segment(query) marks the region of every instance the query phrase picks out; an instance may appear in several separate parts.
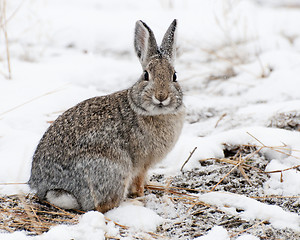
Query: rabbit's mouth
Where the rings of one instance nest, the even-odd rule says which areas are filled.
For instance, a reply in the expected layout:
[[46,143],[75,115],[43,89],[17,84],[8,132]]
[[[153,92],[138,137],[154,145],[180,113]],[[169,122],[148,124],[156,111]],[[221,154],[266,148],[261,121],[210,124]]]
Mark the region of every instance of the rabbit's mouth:
[[158,99],[153,95],[152,97],[152,101],[155,106],[156,104],[159,108],[163,108],[164,106],[168,106],[170,104],[171,100],[170,96],[169,96],[165,99],[160,100]]
[[176,107],[172,101],[171,97],[169,95],[166,99],[162,100],[158,100],[155,96],[152,96],[152,100],[147,103],[145,102],[143,107],[148,111],[148,114],[152,115],[156,115],[173,113],[176,108]]

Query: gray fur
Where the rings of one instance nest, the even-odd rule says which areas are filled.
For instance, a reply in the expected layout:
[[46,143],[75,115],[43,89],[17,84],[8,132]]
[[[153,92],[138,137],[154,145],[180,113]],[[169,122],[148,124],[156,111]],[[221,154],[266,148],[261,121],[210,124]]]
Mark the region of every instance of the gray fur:
[[[45,199],[48,191],[51,191],[51,197],[56,196],[55,191],[59,197],[65,191],[66,195],[75,197],[81,210],[99,209],[103,212],[118,205],[127,195],[132,184],[137,184],[139,179],[143,180],[148,169],[154,164],[163,159],[176,143],[181,131],[185,115],[185,111],[182,101],[183,95],[178,83],[173,81],[173,75],[175,71],[169,56],[158,53],[152,49],[159,49],[151,29],[139,20],[136,24],[135,39],[135,49],[143,67],[149,74],[149,80],[145,81],[143,75],[131,88],[105,96],[97,97],[86,100],[71,108],[58,117],[45,133],[38,145],[33,157],[31,176],[29,182],[30,187],[36,191],[39,198]],[[163,44],[164,51],[172,53],[170,58],[174,59],[174,44]],[[176,27],[173,22],[164,38],[173,39]]]

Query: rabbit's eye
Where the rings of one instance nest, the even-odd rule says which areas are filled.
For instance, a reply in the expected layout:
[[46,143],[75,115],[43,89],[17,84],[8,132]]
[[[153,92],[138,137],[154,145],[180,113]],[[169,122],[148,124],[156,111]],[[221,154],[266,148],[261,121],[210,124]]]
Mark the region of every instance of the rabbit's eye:
[[144,71],[144,76],[143,76],[145,81],[148,81],[149,79],[149,75],[147,71]]
[[177,82],[177,76],[175,72],[173,75],[173,82]]

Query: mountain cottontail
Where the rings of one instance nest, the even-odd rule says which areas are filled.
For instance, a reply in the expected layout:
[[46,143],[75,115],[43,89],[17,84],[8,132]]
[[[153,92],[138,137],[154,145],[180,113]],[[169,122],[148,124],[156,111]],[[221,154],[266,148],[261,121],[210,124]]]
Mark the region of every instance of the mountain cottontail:
[[176,78],[176,74],[173,66],[176,50],[175,43],[177,20],[174,20],[165,34],[160,47],[158,47],[152,30],[142,21],[136,21],[134,45],[136,53],[141,63],[143,70],[141,77],[131,88],[108,95],[88,99],[69,109],[56,119],[43,136],[38,145],[33,157],[31,176],[29,182],[30,187],[36,191],[38,197],[62,208],[68,209],[97,210],[101,212],[105,212],[119,205],[129,193],[136,196],[143,196],[145,176],[149,167],[163,159],[173,147],[179,136],[184,122],[185,110],[183,103],[183,95]]

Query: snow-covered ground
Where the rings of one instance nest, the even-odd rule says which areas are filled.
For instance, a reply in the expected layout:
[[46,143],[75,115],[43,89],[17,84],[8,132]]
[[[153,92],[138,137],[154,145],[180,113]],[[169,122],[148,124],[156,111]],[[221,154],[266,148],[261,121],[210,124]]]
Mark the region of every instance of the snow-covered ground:
[[[32,155],[39,140],[51,122],[61,113],[84,99],[113,92],[131,86],[141,73],[141,68],[133,49],[133,37],[135,21],[141,19],[151,27],[159,41],[173,19],[177,18],[179,22],[178,37],[178,58],[176,64],[179,81],[184,90],[187,115],[182,135],[173,151],[150,173],[168,176],[180,174],[180,169],[192,150],[198,148],[184,167],[186,171],[201,167],[199,159],[224,157],[224,143],[232,145],[249,144],[263,146],[262,152],[269,161],[265,170],[270,171],[287,169],[300,164],[300,7],[300,1],[202,0],[154,0],[150,1],[132,0],[127,1],[117,0],[8,0],[6,15],[8,21],[6,25],[12,78],[8,79],[8,64],[2,24],[0,42],[0,183],[24,183],[29,179]],[[272,206],[241,195],[221,192],[212,192],[198,195],[200,201],[213,205],[233,215],[240,215],[242,219],[266,220],[275,228],[287,228],[300,233],[300,215],[285,210],[278,206]],[[102,214],[97,212],[88,212],[81,217],[79,224],[71,226],[61,225],[53,227],[50,231],[32,239],[104,239],[105,234],[118,237],[118,228],[111,222],[107,224]],[[130,203],[126,203],[107,213],[106,217],[131,228],[133,232],[155,232],[156,227],[171,219],[165,219],[152,209]],[[270,178],[264,183],[261,195],[300,196],[300,178],[299,167],[282,172],[270,174]],[[230,235],[224,227],[216,226],[197,240],[230,239]],[[0,185],[1,195],[30,191],[26,185]],[[7,233],[0,232],[0,239],[31,239],[25,232]],[[242,240],[255,240],[260,236],[243,234],[236,239]],[[238,213],[238,209],[243,209],[243,214]]]

